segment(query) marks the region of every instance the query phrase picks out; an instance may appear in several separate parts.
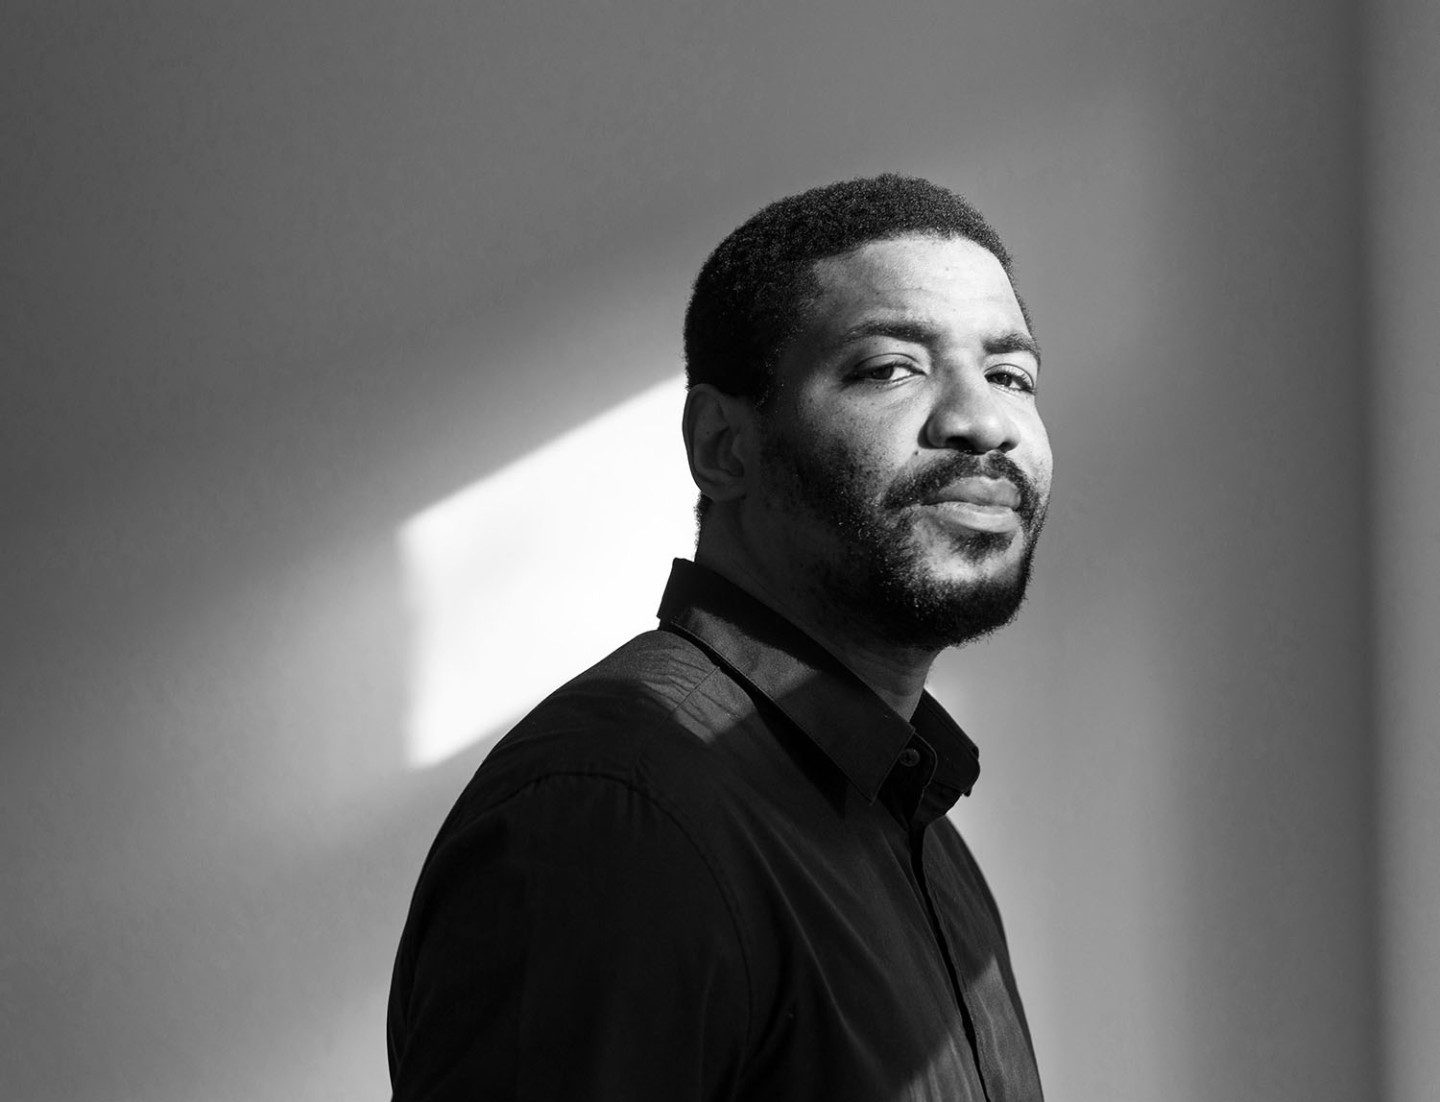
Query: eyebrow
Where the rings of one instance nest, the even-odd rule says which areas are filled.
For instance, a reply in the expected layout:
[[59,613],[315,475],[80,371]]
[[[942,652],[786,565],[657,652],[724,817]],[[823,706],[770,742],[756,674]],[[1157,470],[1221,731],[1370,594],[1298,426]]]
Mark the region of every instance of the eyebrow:
[[1033,336],[1017,330],[985,341],[983,346],[986,353],[990,355],[1000,355],[1017,352],[1028,353],[1034,357],[1038,367],[1041,362],[1040,346]]
[[[936,344],[944,336],[938,327],[925,321],[909,319],[890,319],[863,322],[847,329],[836,340],[837,347],[871,337],[884,337],[916,344]],[[1028,353],[1034,357],[1038,367],[1041,361],[1040,346],[1034,337],[1019,329],[988,338],[982,344],[987,355],[1000,355],[1017,352]]]

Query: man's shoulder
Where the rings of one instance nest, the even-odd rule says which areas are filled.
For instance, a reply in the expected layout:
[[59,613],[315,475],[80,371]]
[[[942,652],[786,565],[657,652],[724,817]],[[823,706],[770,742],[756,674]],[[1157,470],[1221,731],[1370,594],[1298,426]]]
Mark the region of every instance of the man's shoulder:
[[[658,629],[638,635],[550,694],[518,723],[496,748],[515,747],[536,741],[575,743],[575,749],[648,742],[658,734],[672,734],[677,727],[688,729],[696,727],[692,717],[694,698],[717,680],[730,686],[730,677],[712,656],[689,638],[674,631]],[[728,699],[717,703],[719,712],[739,706],[743,693],[724,694]],[[703,724],[691,733],[703,735]]]
[[484,813],[529,788],[554,778],[593,778],[597,784],[627,786],[649,795],[684,800],[689,792],[724,770],[716,744],[723,733],[753,724],[756,708],[743,688],[702,648],[684,636],[662,629],[640,634],[555,691],[532,710],[498,742],[477,771],[456,810],[465,818]]

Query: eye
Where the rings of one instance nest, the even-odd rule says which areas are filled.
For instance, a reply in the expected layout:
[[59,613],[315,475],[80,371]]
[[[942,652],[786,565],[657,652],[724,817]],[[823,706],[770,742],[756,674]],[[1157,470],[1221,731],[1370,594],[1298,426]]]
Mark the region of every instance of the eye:
[[868,361],[860,365],[850,374],[849,379],[856,382],[891,383],[920,373],[918,367],[912,362],[907,360],[885,359],[874,361]]
[[1032,376],[1027,372],[1013,365],[1003,364],[989,370],[986,377],[990,382],[1003,388],[1019,393],[1032,394],[1036,393],[1036,384]]

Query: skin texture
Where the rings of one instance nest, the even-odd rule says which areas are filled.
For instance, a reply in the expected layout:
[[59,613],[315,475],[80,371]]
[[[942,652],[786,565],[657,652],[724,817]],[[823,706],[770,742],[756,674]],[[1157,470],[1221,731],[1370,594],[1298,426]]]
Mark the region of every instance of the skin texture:
[[817,291],[780,361],[774,395],[764,410],[704,385],[691,390],[684,426],[696,483],[715,502],[698,546],[696,560],[724,574],[812,633],[904,716],[912,715],[936,654],[1007,623],[1019,607],[1049,495],[1053,460],[1034,392],[1039,376],[1038,353],[1007,275],[993,255],[967,239],[908,236],[869,244],[816,264]]

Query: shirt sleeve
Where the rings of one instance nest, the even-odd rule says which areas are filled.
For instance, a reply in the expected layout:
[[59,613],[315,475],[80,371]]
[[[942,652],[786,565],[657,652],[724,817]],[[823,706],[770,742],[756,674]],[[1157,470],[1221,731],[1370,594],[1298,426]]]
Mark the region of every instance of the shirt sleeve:
[[749,1023],[748,978],[731,905],[710,863],[678,820],[651,797],[615,778],[569,775],[546,777],[441,839],[422,875],[397,963],[391,1010],[392,1084],[396,1101],[622,1099],[632,1102],[722,1099],[734,1095]]

